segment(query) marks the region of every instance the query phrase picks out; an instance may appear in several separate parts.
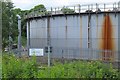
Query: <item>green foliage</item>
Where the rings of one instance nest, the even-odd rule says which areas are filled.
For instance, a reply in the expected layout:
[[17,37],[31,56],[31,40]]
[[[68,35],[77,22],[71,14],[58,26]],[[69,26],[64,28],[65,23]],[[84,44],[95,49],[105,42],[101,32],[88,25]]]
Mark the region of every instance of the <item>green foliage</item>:
[[[27,40],[25,36],[22,36],[21,38],[22,46],[26,46]],[[18,37],[16,37],[13,43],[17,43],[18,41]]]
[[14,13],[15,14],[21,15],[21,11],[23,11],[19,8],[16,8],[12,10]]
[[98,61],[87,62],[85,61],[76,61],[74,62],[62,64],[60,63],[55,64],[54,66],[49,69],[45,69],[44,71],[42,70],[39,71],[38,77],[42,78],[44,75],[44,77],[48,77],[48,76],[47,73],[48,72],[50,71],[49,75],[50,75],[49,77],[52,78],[116,78],[120,77],[118,75],[118,73],[116,69],[113,69],[112,65],[110,68],[106,65]]
[[41,4],[39,5],[38,5],[31,9],[31,11],[38,11],[38,10],[42,12],[45,12],[46,10],[45,6]]
[[5,78],[34,78],[35,73],[37,69],[36,64],[36,60],[34,56],[32,59],[17,58],[13,55],[14,54],[8,55],[4,54],[2,60],[3,58],[2,63],[2,77]]
[[64,14],[69,14],[74,13],[76,12],[72,9],[63,7],[61,10]]
[[[14,12],[14,11],[13,7],[14,9],[13,3],[6,0],[5,2],[2,2],[2,47],[3,49],[8,46],[9,42],[9,37],[10,35],[13,41],[14,41],[16,36],[18,36],[18,31],[17,27],[18,29],[17,25],[17,21],[16,12]],[[11,42],[12,44],[12,41]]]
[[14,9],[13,3],[6,0],[5,2],[2,2],[2,45],[3,51],[5,47],[8,47],[9,41],[9,37],[10,35],[12,39],[11,44],[16,44],[17,38],[15,37],[18,37],[18,23],[16,15],[17,15],[17,14],[21,16],[21,26],[22,36],[24,40],[24,41],[21,41],[23,45],[27,45],[24,43],[26,38],[27,34],[26,26],[27,28],[26,23],[25,16],[30,13],[37,11],[38,14],[43,15],[47,14],[47,12],[45,6],[41,4],[36,6],[30,10],[21,10],[20,8],[16,8]]
[[117,69],[113,69],[113,68],[112,64],[108,65],[103,63],[99,61],[89,61],[91,62],[84,61],[80,61],[66,62],[63,64],[59,62],[56,62],[52,65],[54,66],[48,67],[39,67],[36,62],[36,57],[34,57],[31,59],[21,58],[17,58],[13,55],[3,55],[2,69],[2,74],[3,78],[103,78],[101,79],[108,78],[106,79],[120,78],[119,76],[120,72],[119,73]]
[[44,5],[41,4],[36,6],[30,10],[29,9],[29,13],[34,13],[32,12],[39,14],[40,15],[44,15],[48,12],[47,11]]

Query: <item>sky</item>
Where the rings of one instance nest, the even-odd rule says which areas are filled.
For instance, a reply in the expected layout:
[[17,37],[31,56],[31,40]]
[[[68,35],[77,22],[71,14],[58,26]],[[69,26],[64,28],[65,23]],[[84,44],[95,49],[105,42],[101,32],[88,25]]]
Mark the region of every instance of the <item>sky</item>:
[[47,8],[54,7],[59,7],[72,5],[79,4],[85,4],[98,3],[105,3],[112,2],[116,2],[120,1],[120,0],[12,0],[12,1],[14,4],[15,8],[19,8],[23,10],[28,10],[32,8],[37,5],[42,4]]

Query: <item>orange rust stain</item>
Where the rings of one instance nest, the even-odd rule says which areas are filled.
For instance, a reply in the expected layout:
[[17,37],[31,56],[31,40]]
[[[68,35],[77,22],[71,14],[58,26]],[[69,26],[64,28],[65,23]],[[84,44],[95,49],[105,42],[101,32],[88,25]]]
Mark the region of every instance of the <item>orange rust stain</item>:
[[104,21],[102,29],[102,37],[103,39],[101,48],[103,48],[101,49],[105,51],[102,53],[102,59],[105,60],[110,60],[113,55],[113,53],[111,52],[107,52],[109,51],[113,51],[114,49],[114,42],[112,38],[113,34],[113,32],[112,23],[109,15],[107,15],[104,17]]

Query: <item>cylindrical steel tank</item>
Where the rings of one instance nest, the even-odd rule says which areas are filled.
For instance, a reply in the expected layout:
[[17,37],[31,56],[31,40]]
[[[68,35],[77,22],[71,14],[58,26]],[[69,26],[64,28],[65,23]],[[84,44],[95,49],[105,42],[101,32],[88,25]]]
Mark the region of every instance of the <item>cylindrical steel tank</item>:
[[[93,13],[69,14],[66,15],[60,14],[49,16],[38,17],[30,18],[27,19],[27,32],[28,48],[42,48],[44,49],[48,44],[48,37],[49,39],[49,43],[52,48],[51,58],[70,58],[79,59],[98,60],[109,60],[118,61],[119,52],[120,48],[120,39],[119,41],[120,35],[120,28],[119,30],[120,24],[120,12],[103,12],[97,13],[93,12]],[[48,54],[44,52],[45,56]]]

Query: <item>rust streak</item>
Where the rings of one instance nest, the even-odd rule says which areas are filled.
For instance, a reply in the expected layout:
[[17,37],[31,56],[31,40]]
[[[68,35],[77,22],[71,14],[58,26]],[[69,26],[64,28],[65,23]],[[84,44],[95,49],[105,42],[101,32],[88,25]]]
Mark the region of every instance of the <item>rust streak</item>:
[[65,31],[65,40],[66,38],[65,42],[66,48],[68,44],[67,43],[68,39],[67,41],[67,35],[68,31],[67,27],[68,29],[67,22],[67,17],[66,15],[66,20]]
[[102,53],[103,60],[110,60],[110,59],[113,55],[113,53],[107,51],[113,51],[114,49],[114,42],[112,38],[113,34],[112,25],[111,20],[109,15],[108,14],[104,17],[104,21],[102,29],[102,34],[103,32],[102,37],[103,38],[102,45],[102,50],[106,51]]
[[97,34],[96,32],[98,38],[98,14],[96,15],[97,27]]
[[66,38],[67,40],[67,16],[66,18],[66,24],[65,28]]
[[80,48],[82,48],[82,16],[80,16]]

